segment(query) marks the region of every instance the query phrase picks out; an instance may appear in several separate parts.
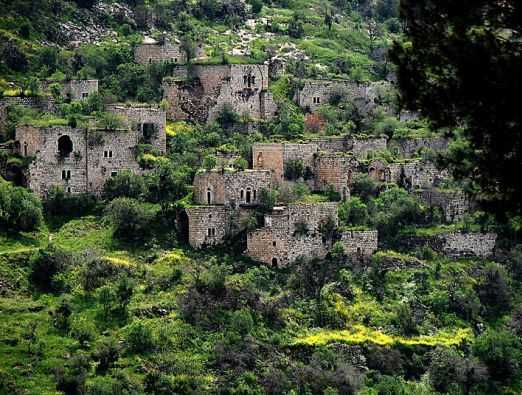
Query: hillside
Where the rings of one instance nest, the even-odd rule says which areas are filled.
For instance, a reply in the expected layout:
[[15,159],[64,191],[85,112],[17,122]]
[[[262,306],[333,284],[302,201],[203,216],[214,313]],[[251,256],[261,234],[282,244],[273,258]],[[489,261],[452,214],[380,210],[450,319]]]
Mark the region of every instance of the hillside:
[[0,394],[366,394],[522,394],[522,239],[520,215],[494,215],[482,202],[482,191],[450,166],[455,161],[465,162],[465,128],[440,127],[406,106],[387,50],[404,36],[398,1],[300,0],[76,0],[0,1]]

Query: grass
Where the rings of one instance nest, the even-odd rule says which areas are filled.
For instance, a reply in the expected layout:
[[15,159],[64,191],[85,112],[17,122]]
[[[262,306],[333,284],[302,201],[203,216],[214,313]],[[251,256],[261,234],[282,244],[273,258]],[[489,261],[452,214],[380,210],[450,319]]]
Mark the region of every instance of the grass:
[[459,231],[476,232],[480,231],[480,226],[476,224],[466,224],[461,222],[453,224],[445,225],[439,225],[428,227],[408,227],[401,230],[401,235],[405,235],[421,237],[431,237],[448,233],[457,232]]

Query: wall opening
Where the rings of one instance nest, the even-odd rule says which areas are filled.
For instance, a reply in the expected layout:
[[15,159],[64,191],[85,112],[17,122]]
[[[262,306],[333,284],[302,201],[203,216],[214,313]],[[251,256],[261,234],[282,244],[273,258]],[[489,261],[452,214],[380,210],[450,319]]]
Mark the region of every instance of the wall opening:
[[273,257],[271,263],[272,263],[272,267],[273,267],[277,268],[278,266],[278,262],[277,258]]
[[58,150],[60,157],[69,157],[71,152],[73,151],[73,144],[69,136],[65,135],[62,135],[58,140]]
[[210,189],[208,189],[207,192],[207,204],[210,205],[212,204],[212,193]]
[[156,125],[153,123],[143,123],[142,128],[143,135],[143,139],[145,143],[150,143],[155,135],[156,133]]
[[189,240],[189,219],[187,213],[183,210],[179,213],[178,220],[178,229],[179,240],[183,243],[188,244]]
[[240,199],[243,200],[244,198],[244,190],[241,190],[240,193]]
[[246,192],[246,202],[247,204],[251,203],[251,192],[252,191],[248,190]]
[[24,144],[24,156],[27,156],[28,150],[28,145],[26,141]]

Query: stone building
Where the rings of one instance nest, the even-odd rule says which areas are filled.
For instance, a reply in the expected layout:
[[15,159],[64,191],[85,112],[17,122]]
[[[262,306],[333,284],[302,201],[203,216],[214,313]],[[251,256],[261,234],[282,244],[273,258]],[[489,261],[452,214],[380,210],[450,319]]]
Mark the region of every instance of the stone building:
[[271,175],[269,170],[248,170],[240,171],[218,170],[210,170],[197,173],[194,180],[193,196],[195,204],[212,205],[224,205],[236,207],[236,206],[255,205],[259,203],[261,189],[271,189]]
[[423,188],[431,188],[440,184],[449,177],[447,171],[438,169],[432,162],[421,160],[413,160],[402,162],[395,162],[389,163],[384,160],[376,159],[370,162],[368,166],[368,175],[377,182],[395,183],[399,184],[411,190]]
[[444,221],[448,223],[457,222],[463,219],[465,215],[471,211],[473,205],[470,198],[462,190],[458,189],[447,190],[435,188],[430,188],[428,189],[421,189],[415,192],[422,201],[431,207],[440,209],[443,215]]
[[419,157],[423,151],[429,150],[437,152],[441,152],[446,150],[449,143],[449,139],[442,137],[429,137],[427,138],[397,138],[391,139],[388,143],[388,147],[392,153],[399,155],[406,158]]
[[[146,65],[154,63],[165,62],[180,64],[184,64],[187,63],[187,55],[179,41],[172,41],[165,39],[158,41],[151,38],[146,38],[135,48],[134,55],[135,62],[139,64]],[[196,45],[194,57],[198,58],[204,55],[203,45],[200,43]]]
[[462,232],[458,231],[438,234],[431,236],[405,236],[401,238],[400,243],[401,248],[406,251],[425,246],[429,247],[435,251],[451,258],[459,258],[472,257],[487,258],[493,255],[497,237],[495,233]]
[[302,88],[297,91],[294,97],[294,101],[305,111],[314,112],[322,105],[327,104],[331,101],[337,101],[343,98],[353,103],[360,113],[365,114],[371,111],[376,107],[381,104],[387,107],[385,102],[386,90],[389,89],[389,83],[384,82],[368,83],[359,83],[354,81],[342,80],[306,80],[303,84]]
[[367,261],[378,248],[378,231],[374,230],[362,231],[351,230],[342,232],[340,241],[344,248],[344,253],[353,260],[360,261]]
[[19,106],[32,109],[41,112],[56,112],[56,105],[55,101],[51,96],[22,97],[16,96],[18,97],[5,97],[0,99],[0,138],[6,135],[7,119],[10,109],[16,106]]
[[23,156],[33,158],[28,170],[27,180],[29,188],[42,197],[54,186],[62,187],[68,193],[92,193],[98,195],[102,193],[105,182],[111,177],[122,171],[129,171],[140,175],[142,171],[136,159],[136,146],[140,143],[141,136],[138,131],[125,129],[109,131],[86,128],[74,128],[62,126],[46,127],[35,127],[28,125],[20,125],[16,131],[16,141],[18,153]]
[[340,195],[343,200],[348,199],[350,195],[350,187],[352,183],[353,177],[358,171],[359,163],[353,156],[341,153],[318,153],[314,159],[313,174],[313,185],[312,190],[319,191],[325,191],[329,188],[333,188]]
[[245,115],[255,119],[265,119],[273,117],[277,113],[277,108],[271,94],[268,90],[268,65],[196,65],[190,68],[180,66],[174,73],[176,77],[165,79],[163,83],[164,98],[169,102],[167,117],[173,120],[191,120],[203,123],[214,121],[222,109],[227,105],[238,114]]
[[144,144],[150,144],[162,154],[166,153],[166,112],[159,107],[154,105],[134,104],[130,105],[126,104],[111,104],[106,106],[106,110],[122,117],[124,124],[124,128],[130,130],[138,135],[138,142]]
[[331,247],[329,241],[324,239],[319,227],[331,219],[337,225],[337,203],[321,203],[319,204],[293,204],[283,207],[275,207],[271,213],[266,215],[264,219],[264,227],[248,233],[247,240],[247,249],[245,254],[253,259],[275,267],[281,267],[286,266],[294,262],[300,257],[310,258],[315,257],[321,258],[325,257]]
[[70,100],[76,101],[79,100],[85,100],[91,95],[98,92],[98,80],[69,80],[63,83],[62,90],[62,96]]

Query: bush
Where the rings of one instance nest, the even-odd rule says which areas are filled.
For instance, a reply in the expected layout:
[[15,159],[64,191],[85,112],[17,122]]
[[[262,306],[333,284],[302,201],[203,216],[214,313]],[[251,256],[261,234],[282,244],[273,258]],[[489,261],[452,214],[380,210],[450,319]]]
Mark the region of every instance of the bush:
[[151,233],[151,225],[155,215],[155,211],[145,204],[141,203],[134,199],[122,197],[114,199],[104,212],[106,216],[114,226],[114,236],[125,241],[136,242],[145,240]]
[[104,374],[108,369],[112,367],[119,358],[121,350],[119,345],[116,340],[111,337],[104,339],[97,343],[96,347],[92,355],[93,359],[98,362],[96,369],[96,373]]
[[510,286],[508,282],[508,278],[502,266],[495,263],[489,263],[481,272],[477,287],[477,293],[481,302],[486,308],[486,315],[490,318],[494,318],[498,317],[504,313],[509,312],[512,304],[512,294]]
[[496,331],[492,329],[489,329],[475,340],[473,347],[473,352],[480,360],[484,362],[488,369],[490,375],[493,379],[502,383],[508,383],[520,374],[522,357],[522,343],[521,339],[511,332],[503,330]]
[[368,221],[369,217],[367,206],[363,202],[359,197],[354,197],[349,200],[341,203],[338,208],[339,212],[339,219],[345,224],[351,226],[366,225]]
[[304,165],[302,160],[290,160],[285,162],[284,174],[286,179],[292,181],[300,179],[304,174]]
[[152,332],[146,325],[139,321],[133,323],[127,328],[126,340],[129,350],[136,353],[142,353],[150,351],[154,348],[154,344]]
[[104,197],[109,200],[112,200],[118,197],[124,197],[138,199],[142,198],[146,194],[147,190],[143,177],[134,174],[129,171],[125,171],[119,173],[115,176],[108,179],[104,186]]
[[97,203],[95,195],[85,193],[76,195],[67,194],[61,187],[51,187],[43,203],[45,213],[48,215],[60,217],[79,217],[91,213],[95,208]]
[[457,388],[466,380],[466,373],[465,360],[454,350],[450,348],[440,347],[433,351],[429,371],[430,382],[435,389],[440,392],[448,392],[452,388]]
[[372,178],[365,174],[356,174],[353,179],[353,183],[351,191],[353,195],[359,196],[363,201],[367,202],[372,197],[376,197],[379,191],[378,184]]
[[0,227],[7,230],[20,231],[32,231],[38,228],[43,220],[41,203],[34,195],[24,188],[20,187],[14,187],[9,183],[0,178]]
[[235,126],[239,123],[240,117],[233,109],[229,104],[225,104],[221,110],[218,114],[216,121],[222,129],[229,129]]
[[31,282],[36,289],[42,292],[50,292],[57,293],[63,291],[65,287],[63,281],[58,275],[63,273],[72,263],[72,256],[64,251],[57,248],[51,245],[46,250],[40,250],[31,262],[31,271],[29,277]]

